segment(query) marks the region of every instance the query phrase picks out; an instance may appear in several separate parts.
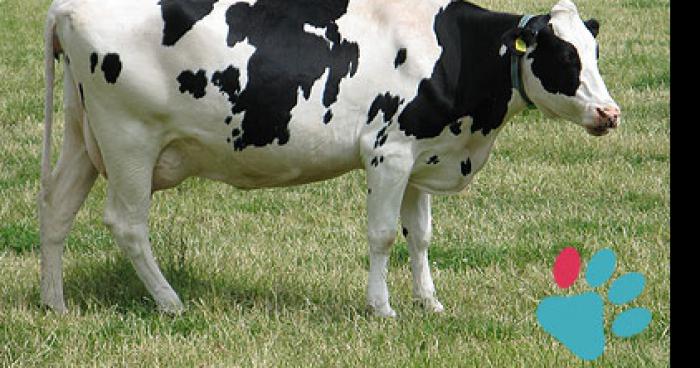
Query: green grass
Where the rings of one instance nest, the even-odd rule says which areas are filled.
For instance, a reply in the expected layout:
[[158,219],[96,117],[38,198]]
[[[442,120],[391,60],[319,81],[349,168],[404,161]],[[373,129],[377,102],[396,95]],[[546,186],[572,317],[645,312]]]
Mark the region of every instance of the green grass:
[[[101,221],[106,183],[100,178],[77,218],[64,255],[66,295],[70,313],[60,317],[39,307],[38,225],[35,207],[41,154],[43,83],[41,37],[47,0],[0,0],[0,184],[0,366],[397,366],[668,366],[670,351],[670,66],[670,2],[649,0],[576,1],[583,15],[601,20],[601,68],[611,93],[623,109],[623,127],[603,138],[593,138],[571,123],[546,119],[538,111],[520,115],[500,134],[490,161],[465,193],[434,198],[434,234],[431,255],[438,295],[447,309],[442,316],[427,315],[412,305],[410,273],[405,241],[400,237],[391,259],[389,281],[393,304],[400,317],[392,321],[368,317],[364,305],[367,271],[364,173],[356,172],[327,182],[273,190],[242,191],[212,182],[192,178],[176,189],[154,195],[151,222],[153,248],[166,275],[189,308],[180,316],[161,315]],[[609,332],[605,355],[585,365],[538,327],[534,312],[540,298],[559,293],[549,272],[555,255],[569,244],[578,247],[585,262],[598,249],[609,246],[618,254],[618,275],[637,270],[647,277],[647,288],[632,305],[649,307],[654,316],[648,331],[630,339],[617,339]],[[516,12],[545,12],[554,1],[488,1],[478,2],[487,7]],[[621,307],[609,307],[605,314],[607,328]],[[567,294],[587,289],[580,279]],[[54,148],[60,144],[62,134],[55,134]],[[59,118],[55,132],[63,126]]]

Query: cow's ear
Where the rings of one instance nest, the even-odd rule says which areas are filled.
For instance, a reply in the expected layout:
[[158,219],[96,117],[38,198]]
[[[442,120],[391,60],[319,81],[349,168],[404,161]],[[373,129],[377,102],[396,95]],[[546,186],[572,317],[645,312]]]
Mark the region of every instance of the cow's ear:
[[595,38],[598,35],[600,26],[599,22],[596,19],[592,18],[584,22],[585,25]]
[[529,29],[517,28],[513,28],[503,34],[502,39],[502,43],[508,48],[511,53],[515,53],[517,55],[523,55],[526,51],[527,48],[535,42],[535,36],[533,32]]

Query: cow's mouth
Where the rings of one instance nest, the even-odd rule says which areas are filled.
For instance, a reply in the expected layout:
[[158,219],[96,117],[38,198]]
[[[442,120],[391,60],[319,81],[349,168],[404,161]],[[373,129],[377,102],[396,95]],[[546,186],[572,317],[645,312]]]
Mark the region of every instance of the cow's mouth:
[[603,136],[609,133],[610,128],[608,127],[600,126],[597,126],[593,127],[586,127],[587,132],[591,135],[594,136]]
[[618,127],[619,121],[616,117],[615,119],[608,119],[599,121],[598,124],[591,126],[587,126],[585,127],[587,131],[590,135],[597,136],[603,136],[609,133],[610,130]]
[[619,125],[620,109],[616,106],[611,106],[604,108],[596,108],[596,112],[597,114],[596,118],[597,124],[593,125],[595,126],[586,127],[588,133],[594,136],[602,136],[607,134],[609,130],[615,128]]

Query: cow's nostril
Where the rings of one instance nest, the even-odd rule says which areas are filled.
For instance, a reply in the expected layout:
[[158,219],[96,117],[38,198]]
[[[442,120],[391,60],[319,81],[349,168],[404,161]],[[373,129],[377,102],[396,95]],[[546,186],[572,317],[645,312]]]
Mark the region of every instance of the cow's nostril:
[[601,118],[606,118],[607,116],[607,115],[604,109],[600,108],[596,108],[596,110],[598,114]]
[[617,127],[619,120],[620,113],[620,109],[614,106],[610,106],[602,108],[595,108],[600,117],[601,121],[609,127],[613,128]]

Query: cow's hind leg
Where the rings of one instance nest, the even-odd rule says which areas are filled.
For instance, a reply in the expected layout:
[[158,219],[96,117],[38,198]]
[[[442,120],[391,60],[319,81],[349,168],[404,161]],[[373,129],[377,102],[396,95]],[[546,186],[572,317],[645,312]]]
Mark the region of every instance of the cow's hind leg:
[[[152,252],[148,228],[148,215],[150,207],[153,169],[161,148],[158,144],[159,140],[142,123],[125,121],[101,123],[98,129],[107,136],[115,137],[122,136],[122,139],[108,141],[100,146],[106,168],[108,179],[108,188],[104,219],[119,246],[130,260],[137,274],[162,311],[169,312],[179,312],[184,308],[179,298],[162,274]],[[107,132],[111,129],[120,129],[120,131]],[[128,137],[123,136],[128,131]]]
[[434,312],[441,312],[445,309],[435,296],[435,290],[430,270],[428,258],[428,249],[432,232],[430,195],[409,186],[405,192],[401,208],[401,217],[403,228],[403,232],[407,240],[413,277],[413,291],[414,299],[426,310]]
[[75,216],[93,185],[98,173],[89,159],[85,146],[82,131],[82,123],[83,111],[81,107],[77,90],[70,75],[70,71],[66,68],[64,76],[64,110],[65,116],[63,146],[55,168],[49,177],[46,193],[39,200],[40,234],[41,248],[41,302],[58,312],[66,312],[63,294],[62,259],[65,239],[73,223]]

